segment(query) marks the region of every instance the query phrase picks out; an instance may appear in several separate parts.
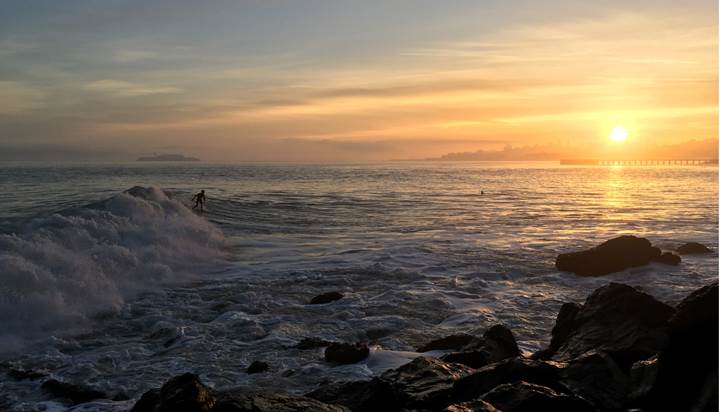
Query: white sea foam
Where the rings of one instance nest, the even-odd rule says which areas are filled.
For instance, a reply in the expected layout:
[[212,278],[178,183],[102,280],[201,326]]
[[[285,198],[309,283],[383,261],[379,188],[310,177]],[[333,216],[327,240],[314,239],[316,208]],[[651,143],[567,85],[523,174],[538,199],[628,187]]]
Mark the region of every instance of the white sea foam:
[[0,317],[3,327],[0,331],[0,348],[11,350],[32,339],[73,327],[81,327],[89,317],[105,312],[116,312],[128,298],[167,282],[186,280],[196,270],[222,258],[223,235],[217,228],[159,189],[135,187],[102,202],[34,219],[18,233],[0,235]]

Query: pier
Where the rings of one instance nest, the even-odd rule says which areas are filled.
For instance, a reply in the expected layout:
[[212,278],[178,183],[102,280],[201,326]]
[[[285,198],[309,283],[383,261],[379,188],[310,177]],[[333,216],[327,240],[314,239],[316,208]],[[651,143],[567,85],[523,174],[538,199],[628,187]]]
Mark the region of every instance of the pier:
[[560,160],[560,165],[587,165],[610,166],[651,166],[674,165],[693,165],[697,166],[710,165],[718,165],[718,159],[663,159],[641,160],[613,159],[564,159]]

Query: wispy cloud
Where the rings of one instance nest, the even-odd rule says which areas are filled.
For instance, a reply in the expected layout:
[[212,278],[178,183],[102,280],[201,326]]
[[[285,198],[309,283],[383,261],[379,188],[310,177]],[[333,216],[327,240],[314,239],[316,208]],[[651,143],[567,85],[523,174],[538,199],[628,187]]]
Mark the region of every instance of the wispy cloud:
[[86,89],[92,91],[108,94],[115,97],[134,97],[158,94],[177,93],[182,92],[179,88],[167,86],[153,86],[135,83],[119,80],[106,79],[91,82],[84,85]]

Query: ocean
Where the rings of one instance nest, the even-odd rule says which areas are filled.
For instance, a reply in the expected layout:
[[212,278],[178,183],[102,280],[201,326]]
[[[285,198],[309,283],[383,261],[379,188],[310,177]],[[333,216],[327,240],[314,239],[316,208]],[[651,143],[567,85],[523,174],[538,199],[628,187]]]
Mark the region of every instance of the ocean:
[[[684,257],[679,267],[653,264],[602,277],[584,278],[554,269],[557,253],[587,248],[624,233],[645,237],[668,251],[687,241],[696,241],[718,250],[718,167],[705,166],[601,167],[563,166],[551,162],[397,163],[356,165],[154,163],[82,164],[0,163],[0,374],[13,369],[36,370],[60,380],[90,385],[118,397],[85,404],[83,410],[127,411],[142,393],[183,372],[196,372],[208,385],[218,388],[236,386],[306,392],[326,381],[369,378],[418,356],[413,349],[430,339],[458,332],[480,332],[499,322],[511,328],[522,350],[530,353],[547,345],[558,308],[567,301],[582,302],[591,291],[612,281],[630,284],[671,304],[718,277],[718,254]],[[43,394],[38,381],[4,378],[0,379],[0,410],[66,410],[67,406]],[[304,337],[372,344],[372,356],[357,365],[331,366],[322,361],[322,349],[302,350],[293,347]],[[193,193],[205,189],[208,212],[199,215],[188,208]],[[312,296],[331,291],[341,291],[343,299],[326,305],[307,305]],[[269,362],[270,372],[248,376],[244,370],[254,359]]]

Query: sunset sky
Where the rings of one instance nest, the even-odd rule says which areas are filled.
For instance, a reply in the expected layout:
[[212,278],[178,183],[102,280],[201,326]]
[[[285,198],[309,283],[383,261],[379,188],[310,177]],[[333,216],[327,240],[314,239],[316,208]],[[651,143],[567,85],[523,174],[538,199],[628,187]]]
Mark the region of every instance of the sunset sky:
[[[0,158],[127,160],[151,153],[181,153],[213,161],[310,161],[339,162],[436,157],[451,152],[503,149],[508,146],[545,146],[575,154],[579,148],[596,153],[674,145],[691,140],[717,139],[717,1],[699,1],[392,1],[48,1],[4,0],[0,6],[0,140]],[[617,125],[628,129],[628,140],[618,143],[608,137]]]

